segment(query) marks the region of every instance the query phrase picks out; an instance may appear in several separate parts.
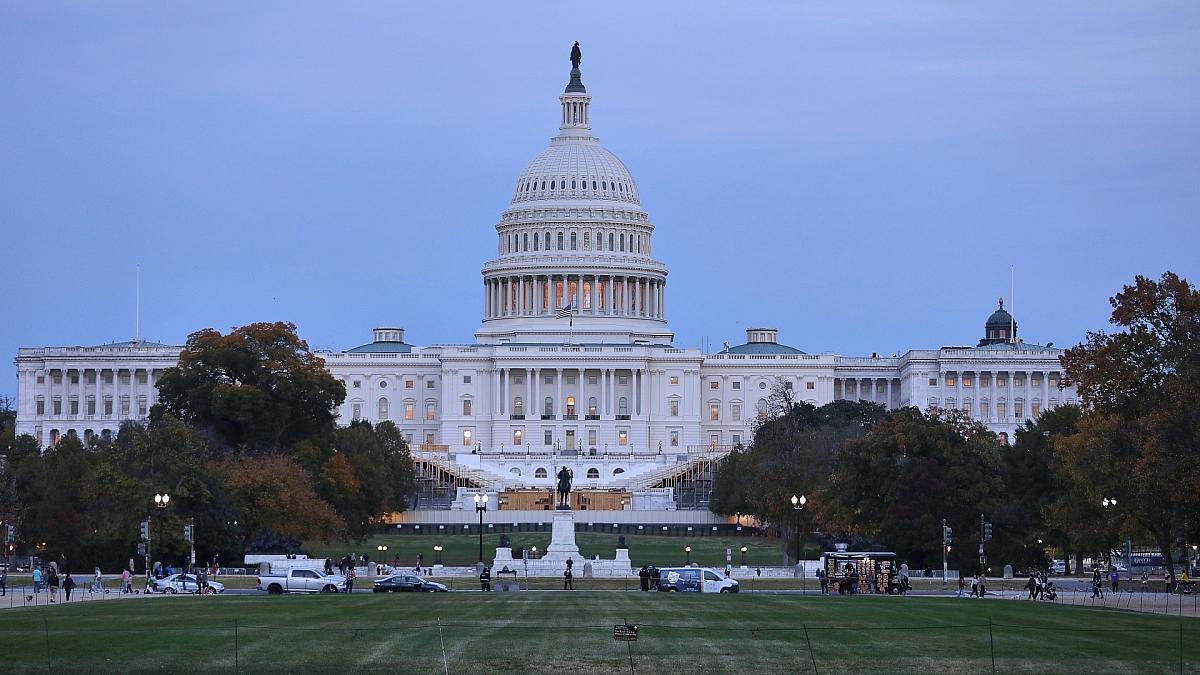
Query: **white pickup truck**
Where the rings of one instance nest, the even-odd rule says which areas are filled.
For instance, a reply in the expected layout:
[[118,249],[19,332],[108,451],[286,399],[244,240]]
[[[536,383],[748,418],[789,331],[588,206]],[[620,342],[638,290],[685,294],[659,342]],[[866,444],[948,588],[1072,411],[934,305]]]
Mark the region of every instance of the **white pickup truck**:
[[326,575],[317,570],[300,568],[292,568],[277,574],[260,574],[257,579],[257,590],[265,591],[271,594],[294,593],[333,593],[346,591],[346,578],[339,575]]

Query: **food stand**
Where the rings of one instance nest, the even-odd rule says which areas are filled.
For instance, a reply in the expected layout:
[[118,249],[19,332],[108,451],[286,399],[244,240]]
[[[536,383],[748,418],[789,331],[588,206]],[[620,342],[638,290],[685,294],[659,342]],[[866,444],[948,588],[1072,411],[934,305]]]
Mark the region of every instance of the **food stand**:
[[851,571],[857,572],[857,587],[853,592],[862,593],[887,593],[896,577],[897,569],[895,562],[895,554],[891,552],[826,552],[823,557],[824,561],[824,569],[827,576],[830,589],[842,594],[852,592],[850,588],[852,581]]

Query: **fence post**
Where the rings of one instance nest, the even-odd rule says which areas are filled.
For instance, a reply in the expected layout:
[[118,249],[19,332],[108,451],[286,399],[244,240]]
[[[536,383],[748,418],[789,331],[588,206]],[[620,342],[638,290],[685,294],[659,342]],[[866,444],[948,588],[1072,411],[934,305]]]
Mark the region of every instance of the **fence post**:
[[442,626],[439,615],[437,619],[437,623],[440,645],[443,658],[444,670],[445,675],[448,675],[448,662],[445,650]]
[[996,673],[993,630],[992,619],[989,614],[988,621],[989,643],[989,649],[991,657],[991,668],[993,675]]
[[1183,625],[1181,621],[1179,625],[1179,671],[1181,675],[1184,673],[1184,654]]
[[234,620],[234,637],[235,647],[234,651],[235,659],[235,675],[240,671],[239,654],[239,650],[238,621],[236,617]]
[[814,669],[814,673],[819,673],[815,658],[815,654],[813,651],[811,640],[808,633],[806,623],[802,623],[802,627],[805,635],[806,641],[810,655],[810,658]]
[[43,620],[44,627],[44,631],[46,646],[47,672],[52,672],[51,661],[51,644],[48,625],[48,620]]

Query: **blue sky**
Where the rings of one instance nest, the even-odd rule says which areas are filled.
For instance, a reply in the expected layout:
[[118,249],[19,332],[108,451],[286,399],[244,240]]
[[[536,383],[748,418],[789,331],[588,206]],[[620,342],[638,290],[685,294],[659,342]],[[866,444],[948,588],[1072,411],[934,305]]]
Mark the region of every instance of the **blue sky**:
[[[921,3],[343,3],[261,2],[5,3],[0,4],[0,221],[3,279],[0,354],[14,356],[18,346],[89,345],[130,338],[134,331],[134,269],[143,267],[143,336],[180,344],[192,330],[279,319],[294,321],[312,346],[345,349],[367,341],[373,325],[402,324],[415,344],[470,342],[482,314],[480,266],[495,253],[494,228],[522,166],[554,135],[572,40],[581,41],[595,133],[631,168],[656,229],[655,255],[669,265],[667,316],[681,346],[742,342],[747,325],[778,325],[782,341],[807,351],[869,354],[974,342],[1016,266],[1016,312],[1024,338],[1066,346],[1107,323],[1109,296],[1136,274],[1158,275],[1169,268],[1200,282],[1200,5],[1193,2]],[[3,378],[0,395],[14,395],[15,378]]]

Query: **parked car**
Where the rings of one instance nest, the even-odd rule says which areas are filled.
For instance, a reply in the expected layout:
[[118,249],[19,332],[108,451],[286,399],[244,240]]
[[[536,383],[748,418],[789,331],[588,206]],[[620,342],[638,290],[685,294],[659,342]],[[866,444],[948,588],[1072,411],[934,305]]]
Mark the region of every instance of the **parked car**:
[[443,584],[426,580],[418,576],[410,574],[396,574],[374,580],[373,592],[448,592],[448,587]]
[[[184,593],[198,593],[200,589],[199,582],[195,575],[187,574],[173,574],[163,578],[151,580],[147,587],[151,592],[167,594]],[[209,581],[204,594],[218,594],[224,592],[225,588],[223,584],[213,581]]]
[[346,577],[338,575],[326,575],[322,572],[313,569],[303,568],[292,568],[281,574],[263,574],[258,576],[256,588],[271,594],[294,593],[333,593],[346,591]]
[[1052,574],[1065,574],[1066,564],[1064,560],[1057,559],[1052,561],[1048,571]]
[[712,568],[686,567],[660,568],[660,579],[658,591],[663,592],[679,592],[734,593],[739,592],[740,587],[737,581]]

